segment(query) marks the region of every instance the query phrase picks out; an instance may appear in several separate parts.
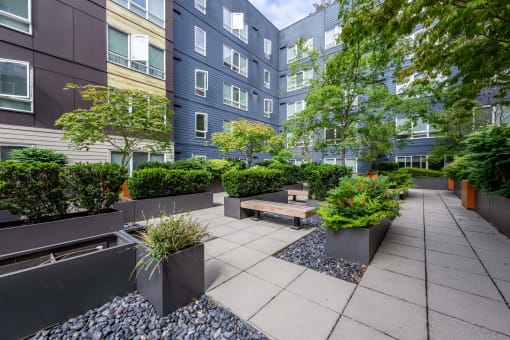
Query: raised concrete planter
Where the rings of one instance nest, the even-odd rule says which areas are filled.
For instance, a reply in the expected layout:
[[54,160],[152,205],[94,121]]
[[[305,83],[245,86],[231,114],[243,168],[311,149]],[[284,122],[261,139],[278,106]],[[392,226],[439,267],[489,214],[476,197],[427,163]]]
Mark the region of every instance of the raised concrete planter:
[[114,204],[114,208],[124,212],[124,223],[129,223],[138,221],[142,221],[148,218],[159,217],[160,213],[169,214],[181,213],[213,207],[213,196],[212,192],[204,192],[200,193],[174,196],[169,196],[119,202]]
[[[123,296],[135,290],[134,280],[130,280],[130,275],[135,265],[136,257],[134,244],[118,232],[54,245],[37,249],[15,253],[0,257],[0,319],[2,339],[17,339],[25,337],[41,329],[67,320],[105,303],[117,296]],[[55,258],[64,257],[55,262],[51,262],[51,255]],[[103,247],[100,251],[97,247]]]
[[418,189],[422,189],[443,190],[448,190],[448,179],[445,177],[413,177],[412,180]]
[[335,258],[342,258],[346,260],[359,262],[363,264],[368,265],[375,254],[379,246],[383,240],[391,224],[391,219],[384,218],[376,225],[365,228],[347,228],[336,231],[326,228],[326,254]]
[[36,248],[102,234],[114,232],[123,228],[123,212],[119,211],[112,211],[114,212],[103,213],[95,215],[87,215],[40,223],[15,226],[0,228],[0,255]]
[[280,191],[278,192],[270,193],[247,197],[239,198],[233,198],[228,196],[224,198],[224,216],[240,219],[248,217],[254,216],[255,212],[252,210],[246,209],[242,209],[240,205],[242,201],[250,200],[255,199],[275,202],[288,203],[288,196],[287,191]]

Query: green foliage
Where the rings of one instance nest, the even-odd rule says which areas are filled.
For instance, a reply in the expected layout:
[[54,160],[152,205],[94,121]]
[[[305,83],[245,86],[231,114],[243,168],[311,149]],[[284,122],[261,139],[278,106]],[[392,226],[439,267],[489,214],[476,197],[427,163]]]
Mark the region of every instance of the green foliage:
[[51,150],[35,148],[22,148],[20,149],[16,149],[10,152],[9,156],[9,160],[20,162],[32,162],[36,161],[45,163],[52,162],[63,166],[63,165],[67,164],[67,158],[65,155]]
[[300,165],[302,176],[302,180],[307,181],[309,180],[313,171],[316,167],[321,166],[318,164],[313,162],[309,162],[307,163],[303,163]]
[[211,178],[210,173],[204,170],[171,170],[160,168],[148,168],[140,170],[134,171],[132,177],[127,180],[126,184],[130,193],[134,198],[139,199],[167,196],[171,196],[195,193],[205,192],[209,186]]
[[166,162],[150,161],[149,162],[145,162],[138,165],[138,169],[136,170],[139,170],[151,168],[158,168],[169,169],[171,165],[171,163]]
[[[409,188],[414,186],[414,183],[412,182],[412,178],[411,174],[403,171],[385,171],[381,174],[387,177],[388,184],[389,188],[394,190],[394,192],[400,192],[408,189]],[[389,164],[395,164],[394,162]]]
[[268,167],[268,169],[272,169],[280,171],[283,173],[284,184],[294,184],[301,180],[302,177],[301,168],[298,166],[287,163],[272,162]]
[[255,122],[242,119],[237,121],[230,122],[230,131],[213,133],[211,138],[214,145],[217,146],[219,154],[224,155],[230,152],[238,151],[246,157],[248,164],[248,168],[252,163],[254,154],[265,152],[276,153],[280,151],[282,147],[282,142],[281,138],[275,130],[269,125],[259,122]]
[[498,195],[510,198],[510,125],[504,125],[500,126],[491,126],[479,132],[471,134],[465,141],[466,147],[466,152],[465,157],[468,168],[468,179],[475,188],[486,192],[492,195]]
[[82,100],[93,103],[89,109],[77,109],[72,112],[64,113],[54,124],[63,128],[63,139],[69,140],[74,148],[87,150],[92,145],[99,142],[108,144],[121,153],[121,163],[123,167],[127,167],[131,153],[137,151],[142,147],[155,151],[163,151],[169,149],[172,145],[171,137],[172,127],[170,123],[173,113],[170,108],[166,97],[138,90],[127,90],[102,86],[90,85],[80,86],[73,84],[67,84],[65,90],[75,89],[80,91]]
[[389,187],[388,179],[380,175],[377,179],[371,179],[366,177],[348,178],[344,178],[340,181],[339,186],[330,190],[327,197],[327,203],[322,203],[317,212],[324,220],[323,225],[335,231],[344,228],[369,227],[379,223],[381,219],[388,217],[393,217],[398,216],[398,206],[400,202],[393,199],[394,194],[388,191]]
[[381,162],[377,164],[377,169],[380,171],[395,171],[399,169],[399,167],[398,163],[394,162]]
[[199,222],[193,219],[190,215],[166,216],[162,215],[159,223],[155,224],[149,224],[145,230],[139,234],[140,238],[140,246],[148,248],[148,253],[141,258],[137,263],[135,269],[151,270],[150,278],[158,268],[160,263],[166,259],[169,255],[198,244],[203,237],[207,234],[206,228],[202,227]]
[[247,170],[231,170],[223,174],[222,179],[223,187],[230,197],[240,198],[279,191],[284,183],[283,173],[278,170],[268,169],[261,167],[255,167]]
[[412,177],[441,177],[445,176],[444,172],[443,171],[420,168],[406,167],[408,168],[402,168],[398,170],[405,173],[409,173]]
[[66,177],[68,184],[67,188],[69,196],[76,207],[85,209],[91,214],[95,214],[109,210],[114,203],[118,201],[122,183],[126,180],[127,176],[126,170],[117,164],[106,163],[84,164],[79,163],[66,168]]
[[326,199],[329,190],[336,187],[341,178],[352,175],[352,169],[345,166],[325,164],[319,164],[311,166],[307,173],[309,198],[319,200],[321,201]]
[[469,163],[466,157],[459,157],[445,167],[444,172],[447,177],[457,180],[467,179],[469,175]]
[[0,163],[0,195],[7,197],[2,202],[1,207],[8,210],[13,214],[19,215],[29,223],[35,223],[49,217],[58,217],[65,214],[68,206],[65,194],[65,181],[62,171],[62,167],[55,163],[30,162],[24,163],[12,161],[9,161]]
[[213,178],[221,178],[222,175],[229,170],[236,169],[238,165],[230,161],[217,159],[212,159],[208,161],[209,165],[209,168],[213,176]]

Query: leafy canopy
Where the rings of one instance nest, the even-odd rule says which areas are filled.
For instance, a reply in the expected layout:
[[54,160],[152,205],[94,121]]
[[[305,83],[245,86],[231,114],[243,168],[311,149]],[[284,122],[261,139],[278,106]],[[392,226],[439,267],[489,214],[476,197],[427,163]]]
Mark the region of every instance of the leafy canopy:
[[83,100],[91,103],[91,107],[87,109],[78,109],[64,114],[54,123],[63,128],[63,139],[69,140],[73,148],[88,150],[90,146],[98,142],[110,144],[113,148],[121,153],[121,165],[126,168],[131,153],[143,146],[153,151],[161,151],[170,148],[172,144],[171,139],[172,126],[170,122],[173,114],[169,107],[169,100],[165,97],[138,90],[129,90],[93,85],[87,85],[81,86],[73,84],[67,84],[65,90],[75,89],[80,91]]

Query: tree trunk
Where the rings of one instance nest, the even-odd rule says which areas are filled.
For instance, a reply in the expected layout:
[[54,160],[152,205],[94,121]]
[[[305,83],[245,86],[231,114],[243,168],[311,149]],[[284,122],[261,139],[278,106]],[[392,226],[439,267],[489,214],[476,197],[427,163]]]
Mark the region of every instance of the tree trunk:
[[342,148],[342,165],[344,165],[345,167],[346,163],[346,148]]

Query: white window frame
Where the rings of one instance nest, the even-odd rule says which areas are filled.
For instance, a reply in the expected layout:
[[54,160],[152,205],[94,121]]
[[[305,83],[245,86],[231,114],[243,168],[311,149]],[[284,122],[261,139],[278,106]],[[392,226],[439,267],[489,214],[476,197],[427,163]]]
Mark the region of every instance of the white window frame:
[[[324,140],[326,143],[327,144],[332,145],[336,145],[340,143],[340,141],[337,137],[337,129],[340,129],[335,127],[336,128],[324,128]],[[327,131],[333,129],[334,138],[327,138]]]
[[30,110],[25,110],[17,108],[12,108],[0,106],[0,109],[11,111],[24,112],[33,112],[33,69],[28,61],[23,61],[7,59],[0,58],[0,61],[9,63],[18,64],[26,66],[27,86],[26,93],[28,94],[25,96],[4,94],[0,93],[0,97],[8,100],[21,102],[30,103]]
[[[341,158],[333,157],[326,157],[328,158],[324,158],[323,163],[325,164],[340,165],[342,164],[342,160]],[[353,173],[357,173],[358,171],[358,158],[351,158],[347,157],[346,159],[346,166],[349,167],[350,167],[347,163],[349,161],[353,162],[354,166],[350,168],[352,168]]]
[[[304,71],[300,71],[293,75],[289,75],[287,78],[287,92],[289,92],[305,88],[310,86],[310,82],[313,78],[313,69],[312,69]],[[302,74],[303,79],[302,82],[298,83],[298,74]]]
[[[205,56],[207,55],[206,50],[207,52],[207,36],[206,31],[197,26],[196,25],[194,29],[195,35],[194,34],[195,41],[195,52],[201,55]],[[199,31],[203,33],[203,38],[204,36],[203,43],[203,47],[199,45],[197,45],[197,31]]]
[[[399,159],[405,158],[403,159],[405,160],[401,163],[404,163],[404,167],[412,167],[413,163],[413,159],[419,157],[420,168],[424,169],[428,169],[429,168],[428,159],[428,155],[402,155],[400,156],[395,156],[395,163],[400,164]],[[425,167],[420,166],[423,164],[423,159],[425,163]]]
[[[246,78],[248,77],[248,58],[236,50],[224,44],[223,47],[223,60],[224,66],[229,68],[233,71],[241,75]],[[231,63],[227,62],[225,58],[225,49],[229,50]],[[245,64],[246,66],[244,72],[241,66],[241,59],[245,59]],[[240,65],[235,65],[234,62],[234,55],[236,55],[237,53],[239,64]]]
[[[11,20],[17,21],[28,25],[28,31],[23,30],[9,25],[8,24],[0,23],[0,26],[6,27],[13,30],[27,34],[32,35],[32,0],[26,0],[28,3],[28,18],[21,17],[17,15],[1,10],[0,11],[0,16],[2,16],[6,17]],[[18,1],[24,1],[22,0],[15,0]]]
[[[303,51],[302,55],[298,55],[297,45],[295,44],[287,48],[287,64],[289,64],[297,60],[303,59],[309,56],[309,54]],[[313,48],[313,37],[306,39],[305,44],[304,42],[304,47],[311,49]]]
[[266,118],[270,118],[272,113],[273,113],[273,100],[271,99],[264,99],[264,117]]
[[[208,71],[197,69],[195,69],[195,95],[205,98],[206,98],[208,89]],[[205,88],[200,88],[198,85],[198,77],[199,73],[204,75],[204,80]]]
[[[270,71],[269,71],[266,69],[264,69],[263,78],[264,87],[268,89],[270,89],[271,77]],[[266,79],[266,74],[267,76],[267,82]]]
[[[233,12],[229,9],[227,7],[223,6],[223,25],[224,29],[225,29],[245,43],[248,44],[248,26],[244,19],[245,19],[245,17],[244,13],[237,12]],[[234,29],[233,27],[234,15],[241,16],[242,14],[243,18],[244,25],[243,29]],[[225,14],[227,12],[228,12],[230,16],[230,22],[228,23],[224,22],[226,21]]]
[[[116,3],[128,9],[132,12],[142,17],[155,24],[164,28],[166,23],[166,0],[163,1],[163,18],[158,17],[149,11],[149,0],[145,0],[145,8],[140,7],[140,5],[136,3],[131,0],[112,0]],[[133,7],[138,9],[133,11]],[[143,16],[140,12],[144,12]],[[154,17],[158,20],[152,18]]]
[[[232,84],[224,83],[224,87],[226,86],[225,85],[230,87],[230,97],[228,101],[225,100],[225,97],[223,93],[223,103],[226,105],[243,110],[244,111],[248,111],[248,91]],[[239,94],[239,102],[234,101],[234,90],[237,90]],[[242,105],[241,98],[241,92],[245,93],[246,103],[245,105]]]
[[204,14],[207,14],[207,0],[195,0],[194,3],[195,8],[199,11]]
[[222,124],[222,128],[223,132],[229,132],[229,134],[232,130],[232,121],[228,120],[223,120]]
[[[333,48],[334,47],[339,45],[340,44],[337,40],[342,31],[342,27],[339,25],[337,25],[332,28],[326,31],[325,32],[325,49]],[[327,39],[328,37],[329,32],[330,33],[333,32],[333,41],[328,43]]]
[[[207,139],[208,127],[208,115],[207,113],[199,112],[195,112],[195,138],[203,139]],[[197,125],[198,119],[196,118],[200,115],[202,115],[204,118],[204,130],[201,130],[197,129]],[[203,136],[199,136],[196,134],[203,134]]]
[[[407,121],[410,121],[411,125],[410,131],[404,131],[399,133],[399,135],[403,136],[405,135],[409,135],[409,139],[417,139],[434,138],[434,134],[435,130],[430,124],[422,121],[422,122],[425,126],[425,130],[423,130],[415,131],[415,123],[407,118],[402,118],[396,117],[395,120],[395,125],[398,132],[399,127],[403,125],[407,123]],[[399,124],[399,120],[403,120],[404,124]]]
[[[138,150],[133,152],[138,153],[143,153],[147,154],[147,163],[151,158],[151,154],[162,154],[163,156],[163,162],[168,162],[167,153],[163,152],[154,152],[143,150]],[[130,177],[134,170],[133,167],[134,167],[133,160],[133,153],[129,153],[128,173]],[[118,153],[120,154],[121,152],[117,150],[108,150],[108,156],[109,163],[112,163],[112,153]]]
[[[291,119],[293,117],[298,113],[305,109],[306,105],[306,103],[304,100],[300,100],[295,102],[287,104],[287,120]],[[298,105],[300,105],[302,106],[301,110],[298,111],[297,109]],[[289,114],[290,110],[289,110],[292,106],[292,114]]]
[[269,60],[271,59],[272,51],[272,41],[268,39],[265,38],[264,41],[264,54],[265,58]]

